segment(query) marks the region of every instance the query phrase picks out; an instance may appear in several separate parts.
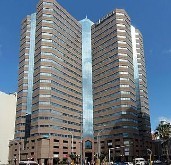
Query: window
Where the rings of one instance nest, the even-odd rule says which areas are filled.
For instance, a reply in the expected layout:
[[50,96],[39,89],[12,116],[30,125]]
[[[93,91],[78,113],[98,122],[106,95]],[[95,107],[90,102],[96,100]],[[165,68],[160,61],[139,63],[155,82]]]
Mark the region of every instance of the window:
[[92,142],[90,141],[86,141],[85,144],[85,149],[92,149]]

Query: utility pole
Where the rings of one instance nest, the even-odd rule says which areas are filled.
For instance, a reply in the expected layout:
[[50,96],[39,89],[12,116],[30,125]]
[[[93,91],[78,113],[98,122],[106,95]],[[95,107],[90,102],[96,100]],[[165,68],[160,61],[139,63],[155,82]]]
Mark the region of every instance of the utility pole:
[[149,149],[147,149],[147,153],[149,154],[150,158],[150,165],[152,165],[152,160],[151,159],[152,155],[152,151]]
[[98,158],[100,158],[101,153],[101,149],[100,138],[100,134],[105,128],[101,130],[100,130],[97,135],[97,139],[98,149]]
[[71,152],[73,156],[73,133],[72,132],[68,130],[72,137],[71,142]]

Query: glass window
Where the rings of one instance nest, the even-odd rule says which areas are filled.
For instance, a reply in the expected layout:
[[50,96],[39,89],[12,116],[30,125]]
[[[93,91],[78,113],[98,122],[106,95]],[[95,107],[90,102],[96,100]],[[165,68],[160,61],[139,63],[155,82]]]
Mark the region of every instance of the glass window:
[[85,149],[92,149],[92,142],[90,141],[86,141],[85,144]]

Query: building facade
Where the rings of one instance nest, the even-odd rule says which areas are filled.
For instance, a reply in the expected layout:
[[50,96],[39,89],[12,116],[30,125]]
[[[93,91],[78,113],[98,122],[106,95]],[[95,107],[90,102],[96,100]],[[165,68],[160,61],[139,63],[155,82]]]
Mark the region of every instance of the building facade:
[[1,112],[0,119],[0,128],[1,132],[0,141],[0,149],[1,147],[0,156],[0,164],[8,164],[8,150],[9,140],[14,139],[15,125],[16,110],[17,94],[15,93],[8,94],[1,92],[0,93],[0,108]]
[[136,156],[146,156],[146,148],[151,147],[150,123],[147,92],[146,74],[142,38],[141,33],[131,25],[130,19],[127,13],[121,9],[117,9],[110,13],[93,25],[92,29],[93,65],[93,74],[94,120],[94,128],[95,136],[99,137],[98,142],[97,149],[99,156],[102,152],[104,157],[109,152],[109,148],[111,148],[111,160],[118,159],[119,161],[123,160],[131,160]]
[[16,145],[16,148],[14,147],[16,142],[10,144],[10,162],[12,163],[14,156],[17,160],[38,160],[39,163],[49,163],[51,158],[67,158],[69,154],[73,153],[78,154],[80,150],[76,151],[76,147],[80,149],[80,135],[82,114],[82,78],[81,39],[81,24],[74,18],[54,0],[43,0],[38,3],[36,13],[26,17],[22,22],[20,54],[19,73],[18,88],[16,125],[15,132],[15,139],[18,140],[21,150],[19,156]]
[[138,29],[134,28],[127,13],[122,9],[116,9],[95,23],[86,18],[80,21],[78,21],[74,18],[61,6],[54,0],[40,0],[38,4],[36,13],[26,17],[22,22],[18,87],[16,124],[14,141],[10,143],[9,162],[12,163],[22,160],[35,160],[40,163],[51,164],[61,160],[66,160],[72,155],[76,155],[76,161],[81,162],[80,160],[88,161],[92,161],[95,157],[108,159],[108,153],[111,152],[111,160],[131,160],[136,156],[146,156],[145,150],[151,146],[150,121],[148,103],[146,76],[142,36]]

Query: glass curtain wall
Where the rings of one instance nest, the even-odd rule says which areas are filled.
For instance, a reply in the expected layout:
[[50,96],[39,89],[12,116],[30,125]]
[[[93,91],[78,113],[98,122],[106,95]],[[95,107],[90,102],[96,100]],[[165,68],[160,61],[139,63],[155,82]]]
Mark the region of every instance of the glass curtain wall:
[[93,137],[93,104],[92,85],[92,59],[91,40],[91,27],[93,24],[93,22],[86,18],[80,21],[80,22],[82,26],[82,76],[83,82],[82,86],[83,90],[83,137]]

